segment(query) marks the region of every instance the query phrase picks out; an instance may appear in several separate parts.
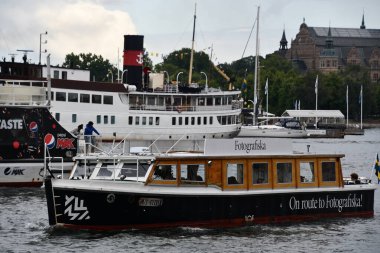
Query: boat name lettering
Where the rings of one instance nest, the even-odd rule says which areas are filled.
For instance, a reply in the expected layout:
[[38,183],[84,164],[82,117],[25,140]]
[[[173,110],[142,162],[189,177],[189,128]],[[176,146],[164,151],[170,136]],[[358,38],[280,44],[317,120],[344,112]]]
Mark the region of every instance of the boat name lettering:
[[256,140],[253,142],[245,142],[236,140],[235,143],[235,150],[244,151],[245,149],[246,153],[250,153],[250,151],[255,150],[266,150],[266,143],[260,140]]
[[162,206],[163,202],[163,199],[157,198],[140,198],[139,201],[139,206],[146,206],[155,207]]
[[350,193],[347,197],[336,197],[328,195],[324,198],[319,197],[319,198],[304,199],[300,200],[293,196],[289,199],[289,206],[291,210],[296,210],[319,209],[336,209],[340,212],[342,212],[343,208],[351,208],[362,207],[363,202],[363,198],[362,194],[359,195]]
[[64,149],[75,149],[74,143],[73,145],[74,139],[72,138],[59,138],[58,137],[57,142],[56,148],[59,149],[59,148]]
[[4,174],[7,175],[24,175],[24,171],[25,169],[18,168],[14,168],[12,169],[9,167],[8,167],[4,170]]
[[0,129],[10,129],[8,130],[16,129],[23,129],[22,124],[22,119],[7,119],[9,120],[4,119],[0,119]]

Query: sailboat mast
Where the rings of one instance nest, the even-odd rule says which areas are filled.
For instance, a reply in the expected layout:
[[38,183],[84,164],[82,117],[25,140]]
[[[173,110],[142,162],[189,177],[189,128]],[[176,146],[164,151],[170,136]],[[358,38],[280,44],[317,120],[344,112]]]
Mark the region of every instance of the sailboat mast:
[[194,49],[195,33],[196,16],[196,2],[195,4],[194,18],[193,27],[193,31],[192,42],[191,55],[190,59],[189,74],[188,83],[191,84],[192,82],[192,77],[193,61],[193,53]]
[[257,24],[256,43],[256,49],[255,66],[255,70],[254,89],[254,99],[253,118],[253,125],[256,125],[256,107],[258,98],[257,93],[258,74],[258,67],[259,49],[259,16],[260,6],[258,6],[257,13]]

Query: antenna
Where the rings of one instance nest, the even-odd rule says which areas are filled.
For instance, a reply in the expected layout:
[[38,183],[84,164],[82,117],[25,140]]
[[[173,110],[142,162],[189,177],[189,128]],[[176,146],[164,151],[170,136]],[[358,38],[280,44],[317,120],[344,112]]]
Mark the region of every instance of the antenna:
[[23,59],[25,64],[26,62],[27,64],[27,53],[30,52],[35,52],[33,50],[21,49],[22,50],[18,49],[16,50],[24,53]]

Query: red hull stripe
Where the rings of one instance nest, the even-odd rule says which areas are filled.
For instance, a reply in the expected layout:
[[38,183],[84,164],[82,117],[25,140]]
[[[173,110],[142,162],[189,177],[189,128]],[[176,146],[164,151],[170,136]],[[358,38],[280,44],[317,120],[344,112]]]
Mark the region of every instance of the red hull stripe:
[[124,58],[123,65],[126,66],[142,66],[143,62],[143,52],[138,50],[127,50],[125,51],[124,52]]
[[84,225],[62,224],[57,225],[72,229],[85,230],[116,230],[139,229],[157,229],[162,228],[185,227],[194,227],[217,228],[223,227],[225,228],[234,227],[238,227],[250,225],[261,224],[280,223],[297,222],[319,220],[324,218],[351,217],[361,217],[368,218],[373,217],[374,213],[373,211],[365,211],[361,212],[332,213],[321,214],[299,215],[285,216],[269,217],[264,217],[256,218],[252,221],[247,221],[243,218],[216,220],[203,221],[181,222],[167,223],[145,224],[124,225],[116,226],[115,225],[109,226],[104,225],[100,226]]

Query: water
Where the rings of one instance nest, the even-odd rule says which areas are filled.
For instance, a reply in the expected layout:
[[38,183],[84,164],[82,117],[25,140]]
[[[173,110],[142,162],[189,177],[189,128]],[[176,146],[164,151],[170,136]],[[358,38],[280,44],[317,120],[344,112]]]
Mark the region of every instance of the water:
[[[380,193],[376,190],[375,197],[375,218],[352,218],[290,224],[286,225],[258,225],[251,227],[228,229],[217,229],[183,228],[145,231],[104,232],[74,231],[63,229],[53,229],[48,226],[47,209],[43,189],[26,188],[22,189],[0,188],[0,252],[130,252],[193,252],[313,252],[379,252],[380,244]],[[304,151],[309,143],[311,152],[338,153],[346,154],[342,161],[344,176],[348,176],[353,172],[375,179],[372,169],[376,152],[380,152],[380,129],[368,129],[364,136],[347,136],[343,139],[307,139],[294,141],[294,149]]]

